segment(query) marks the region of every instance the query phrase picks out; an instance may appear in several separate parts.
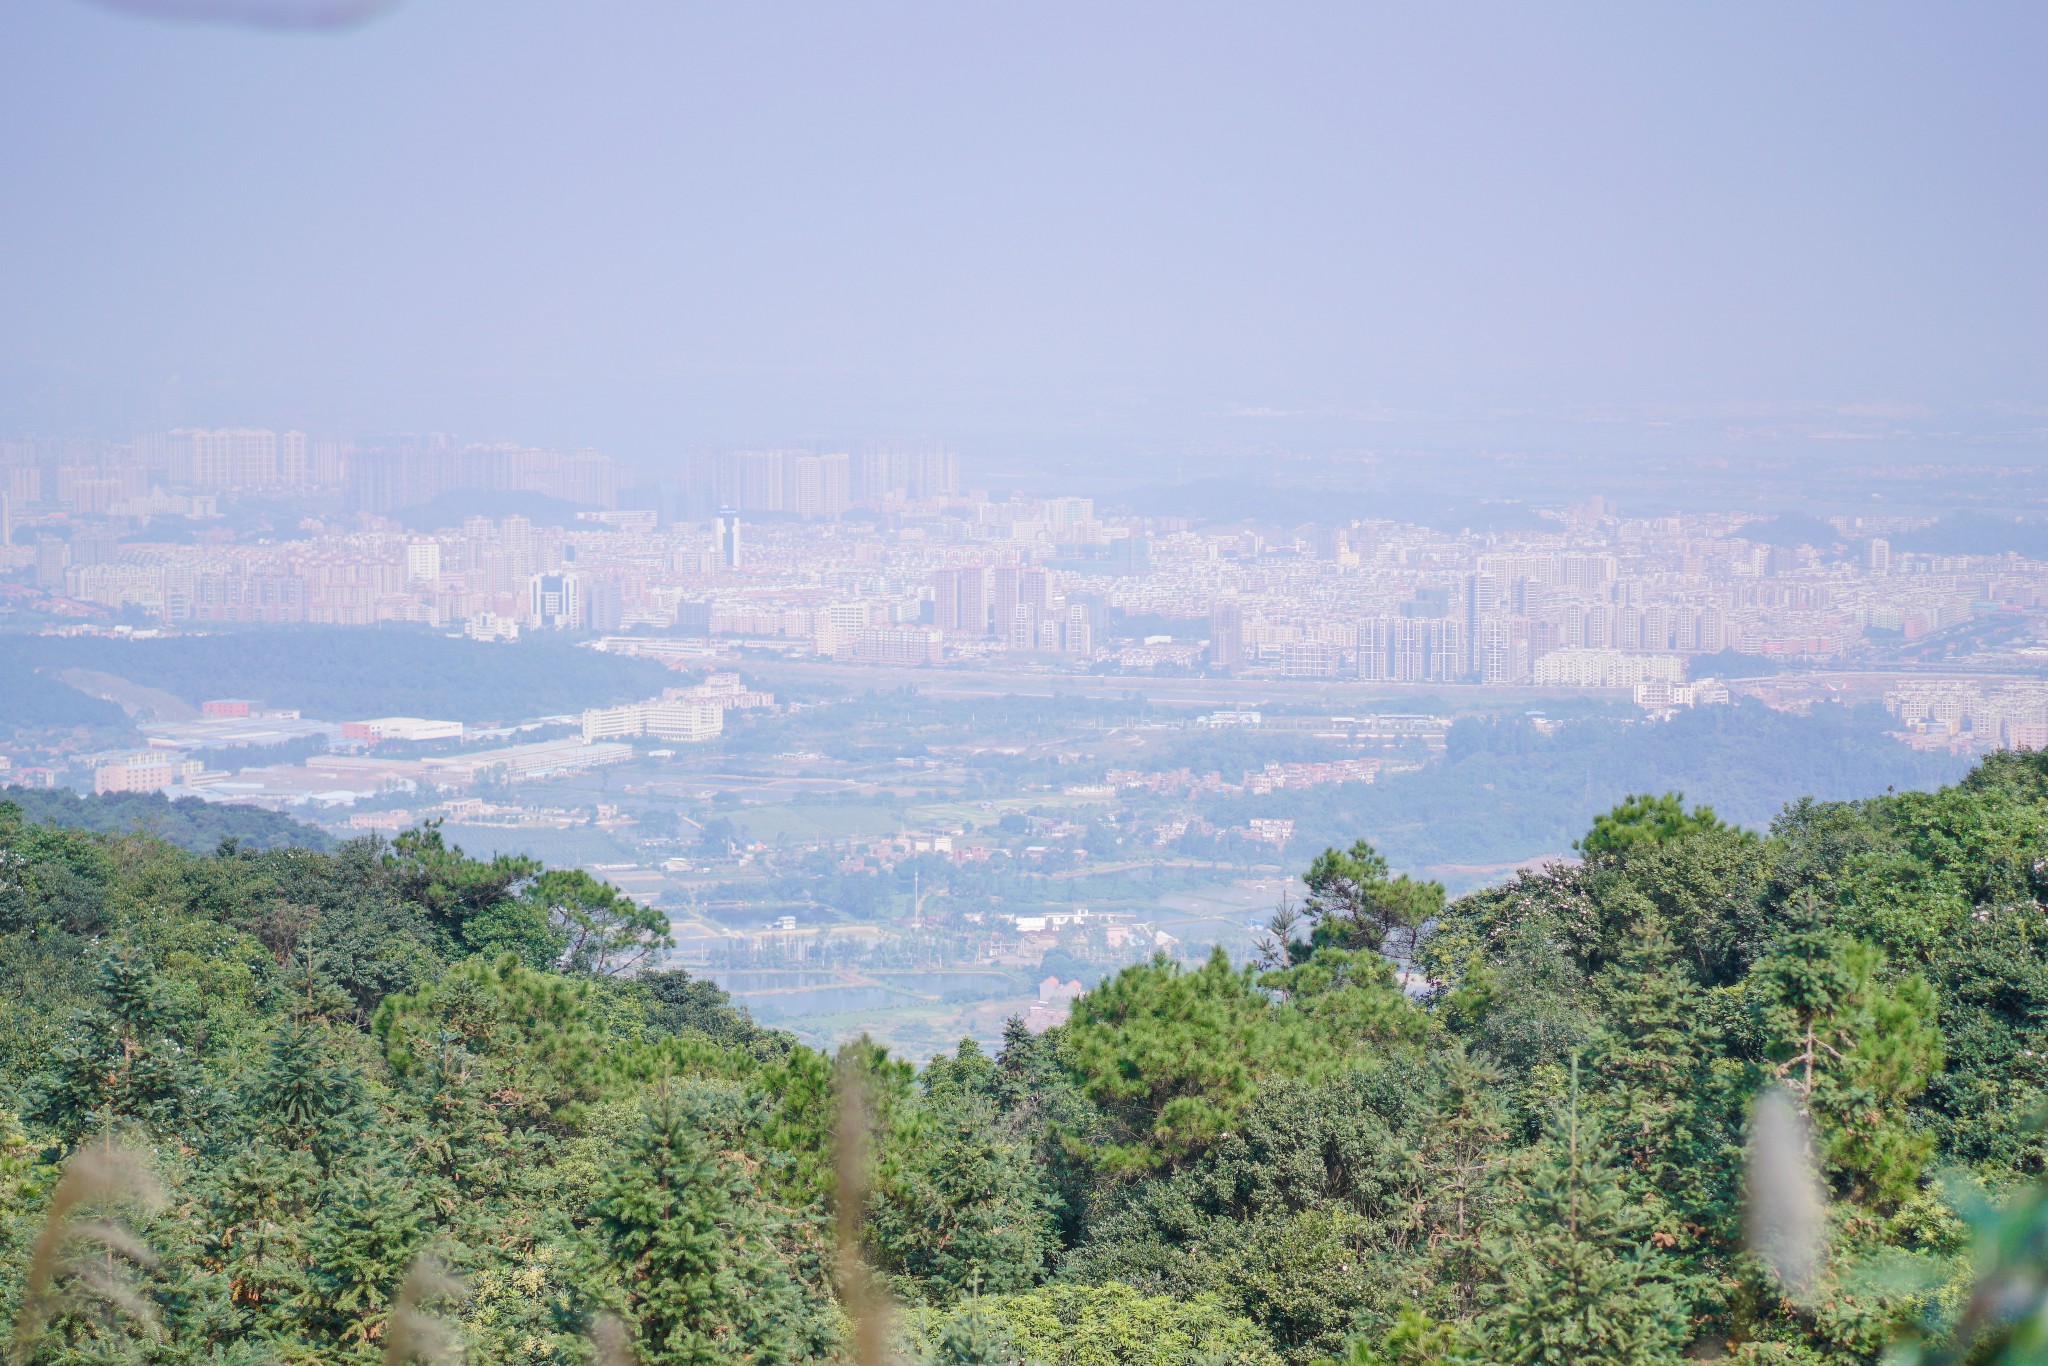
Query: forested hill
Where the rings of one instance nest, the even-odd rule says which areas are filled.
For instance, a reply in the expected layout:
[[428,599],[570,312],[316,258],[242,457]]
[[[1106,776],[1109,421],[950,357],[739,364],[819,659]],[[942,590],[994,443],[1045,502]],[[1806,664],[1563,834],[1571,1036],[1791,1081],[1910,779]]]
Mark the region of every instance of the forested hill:
[[271,707],[295,709],[312,718],[345,720],[396,713],[477,722],[527,719],[645,697],[674,679],[659,663],[587,650],[539,635],[515,649],[405,626],[234,630],[143,639],[0,635],[0,692],[11,704],[0,725],[119,724],[120,711],[63,682],[73,669],[154,690],[171,709],[221,697],[246,697]]
[[84,795],[65,789],[35,789],[12,786],[0,788],[0,800],[13,805],[31,822],[103,833],[143,833],[195,853],[211,853],[226,839],[258,851],[293,846],[323,851],[332,847],[333,838],[325,831],[259,807],[207,802],[197,797],[169,798],[161,793],[123,793]]
[[[666,926],[584,874],[465,857],[430,831],[334,849],[226,847],[200,857],[159,841],[37,824],[0,805],[0,1300],[21,1362],[211,1362],[772,1363],[866,1361],[1074,1366],[1352,1363],[1856,1363],[1901,1360],[2031,1361],[2048,1234],[2039,1112],[2048,1096],[2048,757],[1994,755],[1956,787],[1841,804],[1795,803],[1758,835],[1666,798],[1622,798],[1582,836],[1585,862],[1443,904],[1440,888],[1395,877],[1364,840],[1314,860],[1304,914],[1280,916],[1260,963],[1141,964],[1101,985],[1044,1035],[1013,1026],[995,1057],[967,1044],[918,1072],[864,1044],[830,1058],[756,1026],[706,982],[647,968]],[[1432,984],[1420,998],[1398,988],[1386,953],[1412,959]]]
[[1376,783],[1285,789],[1265,795],[1214,799],[1202,814],[1224,830],[1258,816],[1294,819],[1296,839],[1311,849],[1366,833],[1399,867],[1510,863],[1562,851],[1619,792],[1678,790],[1712,805],[1733,822],[1762,829],[1782,805],[1803,795],[1839,799],[1876,795],[1888,789],[1930,788],[1960,777],[1966,762],[1948,754],[1913,751],[1886,734],[1893,723],[1881,708],[1819,705],[1808,714],[1786,713],[1746,700],[1733,705],[1687,709],[1666,723],[1605,718],[1572,720],[1546,734],[1525,717],[1461,718],[1451,728],[1444,756],[1417,771],[1389,773]]

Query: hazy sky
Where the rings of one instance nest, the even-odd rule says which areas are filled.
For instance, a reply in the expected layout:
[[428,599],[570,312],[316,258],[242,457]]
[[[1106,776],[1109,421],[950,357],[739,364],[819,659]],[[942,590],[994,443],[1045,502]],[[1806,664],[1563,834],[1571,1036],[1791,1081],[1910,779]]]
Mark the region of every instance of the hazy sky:
[[0,30],[0,429],[104,428],[172,417],[596,443],[638,457],[697,442],[921,433],[1004,448],[1373,441],[1465,426],[1490,441],[1655,438],[1725,441],[1962,433],[2040,454],[2048,413],[2048,5],[1133,3],[692,3],[688,0],[413,0],[358,28],[307,34],[137,18],[76,0],[8,0]]

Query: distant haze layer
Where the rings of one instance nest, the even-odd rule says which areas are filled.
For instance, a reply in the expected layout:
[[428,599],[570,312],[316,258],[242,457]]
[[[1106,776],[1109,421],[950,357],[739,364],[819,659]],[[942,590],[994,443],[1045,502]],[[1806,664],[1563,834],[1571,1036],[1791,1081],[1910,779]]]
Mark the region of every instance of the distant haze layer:
[[2048,11],[2031,5],[1592,6],[780,5],[413,0],[355,27],[309,32],[145,18],[71,0],[23,0],[0,11],[0,262],[0,429],[113,434],[193,420],[352,431],[416,429],[598,446],[652,464],[683,443],[929,434],[1000,454],[1353,447],[1666,449],[2040,453],[2048,318],[2048,83],[2038,79]]

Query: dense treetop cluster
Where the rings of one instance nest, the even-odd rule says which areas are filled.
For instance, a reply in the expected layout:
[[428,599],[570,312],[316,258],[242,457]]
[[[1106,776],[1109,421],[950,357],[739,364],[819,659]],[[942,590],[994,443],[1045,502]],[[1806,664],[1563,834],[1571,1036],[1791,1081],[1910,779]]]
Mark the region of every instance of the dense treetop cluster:
[[[199,856],[150,837],[43,827],[0,804],[0,1299],[21,1362],[325,1363],[448,1357],[495,1363],[779,1363],[859,1359],[866,1266],[890,1305],[880,1351],[898,1362],[1086,1366],[1264,1363],[1878,1362],[1890,1350],[2027,1361],[2045,1148],[2035,1117],[2048,1093],[2048,757],[1994,755],[1957,787],[1851,803],[1796,803],[1758,834],[1671,797],[1629,796],[1580,840],[1584,860],[1447,903],[1439,886],[1396,876],[1364,840],[1313,860],[1305,903],[1278,912],[1257,963],[1151,961],[1103,983],[1044,1035],[1013,1026],[993,1055],[968,1042],[918,1070],[863,1042],[830,1057],[753,1023],[709,983],[655,968],[664,922],[584,874],[464,856],[432,828],[320,850],[233,844]],[[1757,1241],[1759,1184],[1777,1163],[1781,1192],[1813,1187],[1796,1258]],[[1791,1116],[1789,1150],[1751,1139],[1764,1094]],[[1774,1197],[1767,1222],[1798,1224],[1799,1199]]]
[[142,832],[191,852],[214,852],[226,839],[256,851],[291,846],[328,851],[336,841],[326,831],[279,813],[251,805],[215,803],[196,796],[172,798],[161,792],[133,792],[101,794],[88,797],[64,788],[30,788],[12,785],[0,788],[0,801],[18,807],[23,818],[34,823],[111,833]]

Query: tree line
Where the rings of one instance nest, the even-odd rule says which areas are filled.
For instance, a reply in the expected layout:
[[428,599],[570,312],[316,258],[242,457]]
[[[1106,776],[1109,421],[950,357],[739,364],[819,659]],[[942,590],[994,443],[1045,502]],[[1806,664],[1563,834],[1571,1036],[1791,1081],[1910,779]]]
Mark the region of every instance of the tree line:
[[1735,827],[1672,794],[1627,796],[1580,837],[1581,860],[1460,898],[1393,871],[1364,839],[1317,856],[1253,962],[1152,960],[1107,979],[1043,1034],[1013,1022],[993,1052],[968,1041],[919,1069],[862,1040],[829,1055],[755,1024],[710,983],[658,966],[667,926],[599,881],[518,858],[470,859],[432,828],[320,850],[234,844],[198,856],[148,836],[50,828],[0,804],[0,1300],[18,1362],[1010,1363],[1014,1366],[1615,1363],[2041,1359],[2044,1137],[2036,1119],[2048,1088],[2048,757],[1998,754],[1945,790],[1786,807],[1763,833]]

